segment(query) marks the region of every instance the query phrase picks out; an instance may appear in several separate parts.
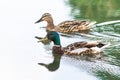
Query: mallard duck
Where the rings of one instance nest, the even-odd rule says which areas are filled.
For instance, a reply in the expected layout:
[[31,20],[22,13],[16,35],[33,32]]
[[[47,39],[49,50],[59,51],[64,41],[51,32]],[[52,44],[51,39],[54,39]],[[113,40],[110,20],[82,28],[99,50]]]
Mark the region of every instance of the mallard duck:
[[50,31],[48,32],[47,33],[46,38],[52,41],[53,41],[54,45],[52,49],[52,52],[55,53],[62,54],[73,55],[88,56],[93,57],[100,56],[103,49],[109,46],[109,44],[105,44],[101,42],[96,42],[98,41],[94,42],[88,42],[84,41],[78,42],[73,43],[65,47],[62,47],[61,44],[59,34],[55,31]]
[[46,30],[49,31],[57,31],[62,33],[66,33],[79,32],[84,30],[88,30],[92,28],[91,27],[97,22],[93,21],[95,22],[91,22],[84,20],[78,20],[68,21],[64,21],[59,24],[56,26],[54,24],[53,19],[50,13],[44,13],[41,18],[37,21],[34,23],[38,23],[42,21],[46,21],[47,23],[47,25]]

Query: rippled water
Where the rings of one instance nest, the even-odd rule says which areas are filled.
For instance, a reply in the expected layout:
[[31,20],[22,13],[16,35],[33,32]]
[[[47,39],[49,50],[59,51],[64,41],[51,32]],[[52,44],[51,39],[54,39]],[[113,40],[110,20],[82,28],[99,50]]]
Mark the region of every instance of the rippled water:
[[[49,45],[45,45],[41,43],[37,43],[37,40],[33,37],[37,36],[41,36],[42,37],[46,35],[46,32],[44,28],[39,27],[43,27],[47,24],[45,22],[38,24],[34,24],[34,22],[40,18],[43,13],[48,12],[52,14],[54,19],[55,24],[56,24],[62,21],[72,19],[72,18],[73,17],[69,16],[71,7],[70,9],[62,0],[57,1],[59,0],[46,1],[48,0],[40,1],[33,1],[23,0],[17,1],[13,0],[7,1],[9,0],[3,0],[5,1],[0,1],[0,7],[1,11],[0,16],[1,24],[0,35],[1,39],[0,44],[0,66],[1,66],[0,70],[1,80],[54,80],[105,80],[119,80],[120,76],[120,27],[120,23],[118,22],[113,24],[114,23],[108,22],[112,24],[100,26],[98,26],[94,27],[88,34],[79,34],[73,35],[61,36],[61,40],[62,46],[65,46],[73,42],[86,40],[84,41],[94,41],[94,40],[106,42],[111,44],[108,48],[104,49],[104,58],[100,60],[88,61],[79,59],[79,57],[73,57],[64,55],[60,55],[52,54],[51,49],[53,44],[52,43]],[[42,65],[46,65],[47,63],[47,68],[38,64],[38,63],[42,63]],[[54,3],[56,5],[53,5],[53,1]],[[120,12],[117,9],[118,13]],[[117,20],[112,19],[115,21]]]

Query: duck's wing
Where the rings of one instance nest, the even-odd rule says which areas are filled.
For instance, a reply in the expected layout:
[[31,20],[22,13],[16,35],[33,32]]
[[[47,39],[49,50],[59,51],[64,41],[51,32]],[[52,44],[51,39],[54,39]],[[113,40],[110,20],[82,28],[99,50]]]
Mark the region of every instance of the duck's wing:
[[101,48],[107,45],[107,44],[100,42],[95,41],[93,42],[89,42],[84,46],[88,48],[96,47]]
[[93,42],[87,42],[83,41],[81,42],[76,42],[67,46],[63,48],[64,54],[71,55],[78,55],[82,57],[83,56],[93,57],[100,58],[102,56],[101,51],[102,53],[102,48],[106,45],[100,42],[95,41]]
[[97,22],[91,22],[84,20],[75,20],[71,21],[66,21],[62,22],[56,26],[58,27],[56,28],[59,28],[59,33],[60,31],[65,33],[66,32],[77,32],[83,30],[88,30],[92,27],[91,26],[95,24]]
[[70,51],[75,49],[82,48],[88,43],[85,41],[80,41],[82,42],[77,42],[67,45],[69,46],[64,47],[64,49],[70,50]]
[[80,23],[78,27],[79,31],[84,30],[88,30],[92,28],[96,23],[96,21],[91,22],[89,21],[80,21],[82,22],[78,21],[78,23]]
[[103,44],[105,43],[95,41],[91,42],[81,41],[82,42],[77,42],[67,45],[69,46],[64,47],[64,49],[71,50],[69,51],[74,50],[80,48],[91,48],[96,47],[101,48],[107,45],[108,44]]
[[84,46],[88,48],[97,47],[98,44],[100,44],[96,41],[92,42],[89,42]]
[[[80,41],[82,42],[76,42],[69,45],[63,48],[64,49],[64,53],[70,55],[68,54],[73,55],[79,55],[83,54],[87,55],[92,53],[92,50],[89,48],[85,46],[88,45],[88,42],[84,41]],[[90,43],[89,42],[89,44],[90,44]]]
[[87,48],[77,48],[79,49],[68,50],[70,49],[65,49],[64,52],[65,54],[72,55],[78,55],[89,54],[91,49]]
[[77,32],[79,30],[77,28],[78,24],[73,21],[65,21],[61,22],[60,24],[58,24],[56,28],[58,28],[56,30],[60,32],[65,33]]

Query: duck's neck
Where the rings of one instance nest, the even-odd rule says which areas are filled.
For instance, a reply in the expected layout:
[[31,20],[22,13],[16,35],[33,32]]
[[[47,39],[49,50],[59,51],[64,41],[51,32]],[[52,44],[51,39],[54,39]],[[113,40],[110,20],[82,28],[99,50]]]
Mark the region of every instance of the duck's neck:
[[61,39],[58,38],[54,39],[53,43],[54,41],[54,45],[59,46],[61,46],[60,40]]
[[64,53],[63,48],[60,46],[54,45],[52,49],[52,53],[61,55],[61,57]]
[[55,26],[52,18],[49,18],[49,20],[47,20],[47,30],[50,31],[55,28],[53,27]]

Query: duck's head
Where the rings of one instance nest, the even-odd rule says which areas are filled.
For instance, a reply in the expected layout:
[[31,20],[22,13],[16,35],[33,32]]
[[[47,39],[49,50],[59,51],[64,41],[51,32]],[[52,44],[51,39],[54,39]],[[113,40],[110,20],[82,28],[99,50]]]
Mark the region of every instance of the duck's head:
[[59,34],[55,31],[49,31],[46,36],[49,40],[53,41],[54,45],[62,45],[60,43],[60,39]]
[[41,18],[37,21],[34,23],[38,23],[42,21],[47,21],[48,22],[53,21],[52,18],[51,14],[49,13],[44,13]]

